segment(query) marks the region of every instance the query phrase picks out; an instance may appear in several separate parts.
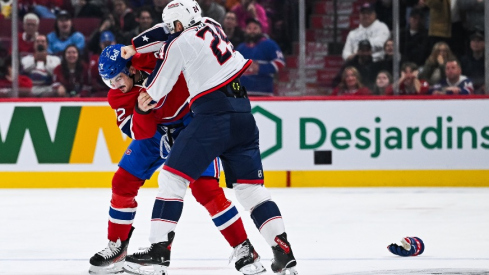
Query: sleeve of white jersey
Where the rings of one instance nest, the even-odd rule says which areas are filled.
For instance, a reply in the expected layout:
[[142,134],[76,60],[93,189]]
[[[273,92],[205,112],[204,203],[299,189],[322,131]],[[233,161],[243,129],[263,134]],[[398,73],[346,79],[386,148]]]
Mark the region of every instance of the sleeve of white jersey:
[[170,92],[177,81],[180,74],[183,68],[183,59],[180,47],[180,39],[174,39],[168,44],[163,45],[160,55],[154,70],[145,82],[145,87],[147,92],[154,101],[158,102],[159,100]]

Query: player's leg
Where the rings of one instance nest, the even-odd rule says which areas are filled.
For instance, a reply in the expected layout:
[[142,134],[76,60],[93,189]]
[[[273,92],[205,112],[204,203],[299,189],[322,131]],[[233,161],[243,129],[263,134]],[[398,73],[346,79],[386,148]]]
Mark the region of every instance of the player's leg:
[[159,155],[158,143],[159,137],[138,141],[133,141],[129,146],[119,164],[120,167],[114,175],[112,181],[112,194],[111,203],[109,211],[108,234],[109,244],[105,249],[95,254],[90,260],[91,265],[89,272],[93,274],[111,274],[123,272],[123,266],[130,237],[133,229],[132,224],[136,213],[137,203],[135,199],[139,189],[144,183],[145,179],[150,178],[156,168],[162,165],[163,161]]
[[249,134],[249,142],[241,142],[239,146],[225,152],[222,157],[223,166],[225,173],[228,187],[233,187],[239,202],[251,215],[256,227],[267,242],[272,248],[274,255],[274,260],[272,264],[272,269],[275,273],[284,274],[288,271],[291,274],[297,274],[295,270],[296,261],[286,235],[283,220],[279,209],[276,203],[272,199],[269,191],[263,186],[264,180],[263,171],[260,154],[258,147],[258,130],[250,113],[251,118],[241,115],[237,118],[243,121],[243,124],[252,122],[255,126],[254,134]]

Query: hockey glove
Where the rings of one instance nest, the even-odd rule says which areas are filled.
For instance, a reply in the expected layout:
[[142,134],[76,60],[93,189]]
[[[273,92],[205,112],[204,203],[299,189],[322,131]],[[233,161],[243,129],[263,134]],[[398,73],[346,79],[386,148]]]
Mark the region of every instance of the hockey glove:
[[402,245],[400,246],[394,243],[390,244],[387,248],[390,252],[396,255],[405,257],[410,256],[415,256],[419,255],[423,253],[425,247],[423,242],[420,238],[416,237],[407,237],[401,240]]

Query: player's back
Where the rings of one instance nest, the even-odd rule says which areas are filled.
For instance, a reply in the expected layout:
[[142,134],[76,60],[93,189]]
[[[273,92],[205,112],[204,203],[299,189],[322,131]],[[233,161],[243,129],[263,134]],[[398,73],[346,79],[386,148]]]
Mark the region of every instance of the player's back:
[[[218,23],[208,18],[204,18],[201,24],[199,24],[186,30],[176,39],[170,43],[169,48],[176,47],[180,52],[180,56],[183,60],[183,71],[190,93],[191,98],[200,93],[214,90],[220,85],[240,74],[246,69],[248,60],[244,59],[240,53],[235,51]],[[172,55],[175,49],[171,50]]]

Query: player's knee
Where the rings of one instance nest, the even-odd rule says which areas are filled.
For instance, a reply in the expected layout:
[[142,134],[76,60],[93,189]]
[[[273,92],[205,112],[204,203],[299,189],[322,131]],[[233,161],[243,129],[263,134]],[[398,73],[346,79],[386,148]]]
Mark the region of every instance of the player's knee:
[[144,184],[144,180],[140,179],[123,169],[119,167],[119,168],[114,175],[112,181],[112,193],[115,194],[128,197],[135,197],[138,193],[139,188]]
[[210,177],[201,177],[189,185],[192,192],[192,194],[199,203],[204,206],[215,198],[219,196],[224,196],[224,193],[218,182],[216,178]]
[[256,206],[266,201],[271,200],[271,196],[269,191],[263,185],[245,184],[235,184],[233,188],[235,191],[236,197],[240,204],[248,211],[252,210]]
[[123,196],[116,194],[113,193],[111,199],[111,206],[114,208],[135,208],[137,207],[137,203],[134,196]]
[[177,198],[182,199],[184,198],[189,181],[177,175],[165,170],[161,170],[158,177],[158,183],[159,187],[158,196],[165,198]]

